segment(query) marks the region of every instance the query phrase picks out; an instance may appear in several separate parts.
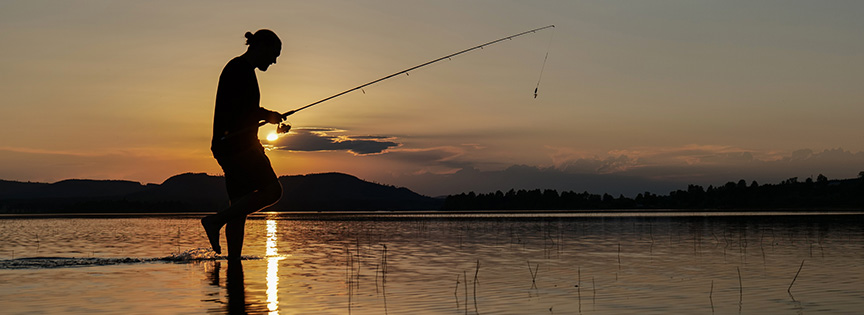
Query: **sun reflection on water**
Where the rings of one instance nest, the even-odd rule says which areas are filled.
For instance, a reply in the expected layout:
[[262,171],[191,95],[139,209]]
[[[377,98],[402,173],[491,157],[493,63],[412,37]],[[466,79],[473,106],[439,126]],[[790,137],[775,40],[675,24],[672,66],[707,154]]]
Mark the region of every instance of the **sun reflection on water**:
[[266,220],[266,252],[265,256],[268,262],[266,280],[267,278],[267,289],[266,291],[269,314],[274,315],[279,315],[278,308],[278,287],[279,277],[278,273],[279,269],[279,261],[285,258],[285,257],[278,255],[277,238],[277,220]]

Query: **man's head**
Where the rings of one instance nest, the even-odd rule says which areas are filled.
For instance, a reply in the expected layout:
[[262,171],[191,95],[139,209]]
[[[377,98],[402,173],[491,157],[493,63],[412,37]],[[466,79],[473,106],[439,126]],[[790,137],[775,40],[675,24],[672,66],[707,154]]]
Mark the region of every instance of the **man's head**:
[[254,33],[246,32],[245,36],[247,39],[246,44],[249,46],[246,53],[244,54],[253,65],[262,71],[266,71],[270,65],[276,63],[276,59],[280,56],[282,44],[281,41],[273,31],[266,29],[261,29]]

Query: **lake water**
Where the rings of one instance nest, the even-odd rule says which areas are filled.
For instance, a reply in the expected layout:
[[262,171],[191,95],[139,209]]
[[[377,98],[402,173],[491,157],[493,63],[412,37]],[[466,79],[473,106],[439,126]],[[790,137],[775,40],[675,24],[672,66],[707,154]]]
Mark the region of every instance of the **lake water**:
[[858,313],[864,306],[864,213],[826,215],[771,215],[763,213],[733,213],[706,215],[701,213],[535,214],[394,215],[390,214],[260,214],[247,221],[245,260],[231,263],[199,248],[209,247],[198,222],[200,216],[188,215],[158,216],[0,217],[0,301],[3,314],[60,313],[189,314],[214,313],[285,314],[670,314]]

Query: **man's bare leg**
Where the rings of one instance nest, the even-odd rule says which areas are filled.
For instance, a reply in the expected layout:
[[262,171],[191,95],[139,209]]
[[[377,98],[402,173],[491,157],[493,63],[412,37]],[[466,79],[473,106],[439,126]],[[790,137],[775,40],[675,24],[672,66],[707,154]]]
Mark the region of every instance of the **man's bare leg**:
[[[233,200],[229,207],[215,214],[204,217],[201,221],[207,235],[212,248],[217,254],[221,254],[221,247],[219,244],[220,231],[222,227],[231,221],[236,218],[241,218],[245,226],[245,217],[249,214],[253,213],[276,203],[281,198],[282,188],[278,181],[262,189],[254,191],[240,198],[235,203]],[[241,227],[239,235],[240,240],[238,244],[234,238],[229,238],[229,242],[233,239],[237,249],[236,254],[239,257],[242,246],[243,229]],[[233,246],[229,243],[229,252]],[[237,231],[236,226],[233,230]],[[232,233],[233,236],[238,233]],[[226,235],[226,238],[230,236]]]
[[237,218],[233,218],[228,221],[226,225],[225,231],[227,243],[227,247],[228,259],[239,259],[241,258],[243,243],[244,242],[245,228],[246,216]]
[[215,253],[221,254],[221,247],[219,243],[220,233],[223,224],[219,223],[216,218],[211,215],[209,215],[201,219],[201,223],[204,229],[209,241],[212,248]]

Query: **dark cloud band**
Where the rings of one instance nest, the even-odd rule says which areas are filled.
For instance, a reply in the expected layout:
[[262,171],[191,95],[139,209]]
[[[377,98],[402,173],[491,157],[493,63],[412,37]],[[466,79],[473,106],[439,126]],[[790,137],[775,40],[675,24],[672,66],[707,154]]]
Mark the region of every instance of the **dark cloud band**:
[[401,144],[391,141],[390,137],[372,136],[354,136],[334,135],[342,132],[341,130],[325,128],[299,128],[292,129],[291,133],[286,136],[281,137],[277,140],[269,143],[275,148],[283,150],[313,152],[316,151],[347,151],[359,155],[379,154],[384,152],[390,148],[399,146]]

